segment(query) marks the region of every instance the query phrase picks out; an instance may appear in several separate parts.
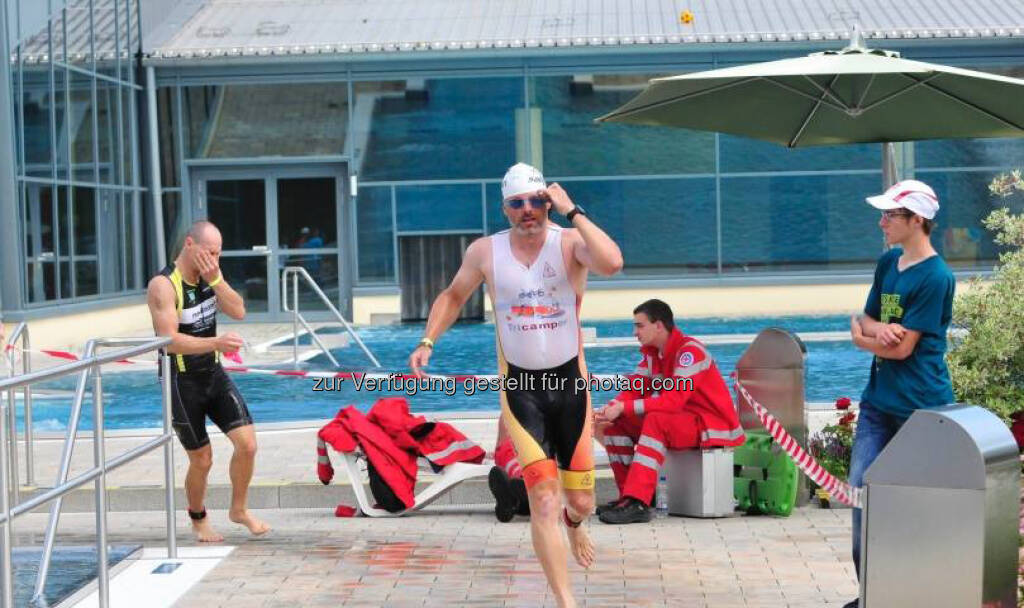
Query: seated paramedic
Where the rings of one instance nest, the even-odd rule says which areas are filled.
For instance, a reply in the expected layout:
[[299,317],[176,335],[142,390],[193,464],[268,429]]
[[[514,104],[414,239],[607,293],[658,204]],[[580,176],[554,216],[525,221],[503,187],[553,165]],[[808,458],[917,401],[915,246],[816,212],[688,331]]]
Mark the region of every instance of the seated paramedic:
[[635,371],[623,380],[625,390],[594,414],[596,434],[605,447],[620,495],[618,499],[598,508],[599,520],[609,524],[625,524],[651,521],[651,506],[660,469],[669,450],[742,445],[745,438],[732,398],[713,358],[701,342],[682,333],[674,324],[671,308],[663,300],[651,299],[634,308],[634,334],[640,343],[641,360]]
[[498,433],[494,455],[495,466],[490,471],[488,481],[491,492],[495,499],[495,515],[499,522],[509,522],[516,514],[530,516],[530,510],[529,503],[522,471],[513,442],[503,422],[499,417],[498,426]]

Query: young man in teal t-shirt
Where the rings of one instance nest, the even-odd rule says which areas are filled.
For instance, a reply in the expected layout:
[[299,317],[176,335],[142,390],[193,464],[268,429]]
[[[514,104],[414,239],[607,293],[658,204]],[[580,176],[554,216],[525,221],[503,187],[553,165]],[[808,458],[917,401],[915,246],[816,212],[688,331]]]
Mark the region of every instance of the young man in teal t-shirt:
[[[914,410],[939,407],[954,402],[950,376],[944,359],[948,327],[951,320],[955,280],[949,268],[931,245],[930,235],[939,206],[935,192],[923,182],[906,180],[893,185],[882,195],[866,198],[867,202],[882,211],[880,224],[887,245],[895,247],[882,255],[877,264],[871,289],[862,315],[851,318],[851,336],[855,345],[874,354],[869,382],[861,396],[860,409],[850,466],[850,484],[856,487],[862,486],[864,473]],[[861,528],[861,510],[853,509],[853,559],[859,575]],[[845,608],[856,608],[859,600],[853,600]]]

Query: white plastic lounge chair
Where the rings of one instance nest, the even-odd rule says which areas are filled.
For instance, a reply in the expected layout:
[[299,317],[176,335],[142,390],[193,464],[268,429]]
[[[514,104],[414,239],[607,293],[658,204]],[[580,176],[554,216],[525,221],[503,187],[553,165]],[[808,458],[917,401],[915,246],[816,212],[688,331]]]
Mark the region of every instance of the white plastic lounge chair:
[[359,507],[363,514],[370,517],[395,517],[404,515],[423,508],[460,483],[472,478],[487,477],[494,463],[476,464],[458,462],[444,467],[437,478],[416,496],[414,504],[411,508],[393,513],[371,506],[374,502],[368,493],[364,484],[368,482],[368,477],[362,473],[358,459],[365,458],[360,451],[359,452],[341,453],[349,479]]

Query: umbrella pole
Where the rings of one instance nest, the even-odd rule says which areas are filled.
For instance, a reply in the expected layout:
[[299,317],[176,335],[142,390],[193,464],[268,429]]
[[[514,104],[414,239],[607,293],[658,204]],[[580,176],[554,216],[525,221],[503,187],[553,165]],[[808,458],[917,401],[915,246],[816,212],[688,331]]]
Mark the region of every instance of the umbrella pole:
[[896,157],[894,144],[890,142],[882,143],[882,185],[883,191],[887,189],[897,182],[897,178]]

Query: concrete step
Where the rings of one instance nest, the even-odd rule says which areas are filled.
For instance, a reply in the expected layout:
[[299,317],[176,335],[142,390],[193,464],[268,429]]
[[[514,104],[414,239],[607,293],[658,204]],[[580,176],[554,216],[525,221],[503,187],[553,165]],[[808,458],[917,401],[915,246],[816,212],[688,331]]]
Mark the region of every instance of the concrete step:
[[[325,486],[320,483],[264,483],[251,486],[249,492],[249,507],[256,509],[307,508],[333,508],[342,503],[356,507],[358,503],[344,473],[336,471],[336,476],[330,485]],[[132,486],[128,487],[108,487],[107,492],[107,504],[111,512],[160,511],[165,509],[165,490],[163,486]],[[494,505],[486,477],[466,481],[454,487],[431,504],[439,506],[454,505]],[[93,512],[95,508],[94,491],[91,487],[78,489],[64,496],[62,513]],[[598,470],[596,476],[597,504],[603,504],[618,495],[610,470]],[[226,484],[215,484],[208,487],[206,506],[212,509],[226,509],[230,506],[231,486]],[[22,502],[47,489],[45,488],[23,488],[21,495]],[[175,493],[177,509],[183,509],[186,503],[183,488],[177,487]],[[417,494],[428,485],[429,481],[417,482]],[[48,503],[38,508],[33,512],[49,512]],[[368,485],[366,491],[370,495]]]

